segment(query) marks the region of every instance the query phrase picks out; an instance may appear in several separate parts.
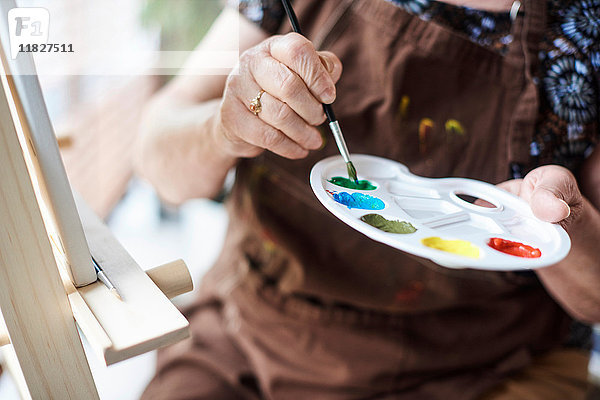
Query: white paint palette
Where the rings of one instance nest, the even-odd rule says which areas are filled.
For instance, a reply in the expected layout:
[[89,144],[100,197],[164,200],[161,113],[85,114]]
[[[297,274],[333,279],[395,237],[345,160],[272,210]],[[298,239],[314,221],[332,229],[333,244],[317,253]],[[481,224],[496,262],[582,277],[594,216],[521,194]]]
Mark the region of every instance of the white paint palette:
[[[314,165],[310,177],[311,186],[319,201],[332,213],[342,221],[370,238],[411,254],[427,258],[440,265],[451,268],[469,268],[500,271],[534,269],[554,264],[566,257],[571,247],[569,235],[558,225],[541,221],[534,216],[528,204],[518,197],[485,182],[461,178],[448,178],[434,179],[421,177],[411,174],[406,166],[395,161],[368,155],[352,155],[352,160],[357,170],[359,180],[368,180],[377,188],[373,190],[352,190],[330,183],[332,177],[347,177],[346,165],[341,156],[328,157]],[[425,246],[420,240],[431,237],[437,237],[447,240],[466,240],[479,249],[479,258],[473,258]],[[389,220],[407,221],[417,228],[416,232],[407,234],[389,233],[372,226],[359,218],[367,214],[378,214]],[[527,258],[506,254],[487,245],[491,238],[499,238],[528,245],[541,251],[541,256],[537,258]],[[383,209],[371,210],[351,208],[334,200],[334,195],[343,193],[368,195],[380,199],[384,204]],[[473,198],[482,199],[491,204],[486,207],[471,202]]]

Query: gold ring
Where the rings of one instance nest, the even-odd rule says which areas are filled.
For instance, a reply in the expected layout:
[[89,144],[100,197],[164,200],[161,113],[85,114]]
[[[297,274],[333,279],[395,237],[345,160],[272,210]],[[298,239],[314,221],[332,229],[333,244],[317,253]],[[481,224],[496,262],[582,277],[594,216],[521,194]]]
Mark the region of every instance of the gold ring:
[[250,101],[249,108],[252,113],[257,116],[262,111],[262,107],[261,100],[260,102],[261,97],[265,92],[264,90],[260,90],[258,94]]

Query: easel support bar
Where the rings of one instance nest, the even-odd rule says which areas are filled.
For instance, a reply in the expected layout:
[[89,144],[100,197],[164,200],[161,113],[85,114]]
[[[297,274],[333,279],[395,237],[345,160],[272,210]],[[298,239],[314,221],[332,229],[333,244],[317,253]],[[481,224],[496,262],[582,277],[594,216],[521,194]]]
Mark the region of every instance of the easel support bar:
[[[164,294],[170,299],[193,290],[193,282],[186,264],[183,260],[178,260],[161,265],[146,271],[146,273]],[[8,334],[5,330],[2,323],[0,323],[0,347],[10,344],[10,339]]]

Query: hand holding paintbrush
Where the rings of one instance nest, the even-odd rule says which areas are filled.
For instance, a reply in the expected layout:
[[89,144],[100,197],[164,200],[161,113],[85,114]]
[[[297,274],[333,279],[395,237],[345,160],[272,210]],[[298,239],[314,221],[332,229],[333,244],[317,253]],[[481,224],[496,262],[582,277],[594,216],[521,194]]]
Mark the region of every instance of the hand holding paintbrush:
[[[346,164],[349,178],[357,182],[357,172],[350,158],[349,152],[342,133],[341,128],[337,120],[330,104],[323,104],[323,108],[329,122],[329,126],[332,132],[339,150]],[[293,29],[298,34],[302,35],[301,29],[297,18],[289,0],[282,0],[282,2]]]
[[[309,40],[297,33],[269,36],[261,32],[254,32],[261,35],[256,45],[244,48],[236,68],[227,78],[223,92],[215,90],[215,95],[220,94],[222,98],[209,106],[216,109],[214,115],[199,124],[195,112],[189,114],[195,128],[186,131],[196,146],[185,150],[191,156],[175,163],[171,171],[186,171],[190,169],[203,171],[203,176],[191,190],[186,178],[176,183],[179,192],[213,194],[215,189],[221,185],[227,171],[241,158],[254,158],[266,150],[284,158],[295,160],[307,157],[311,151],[320,149],[323,144],[323,137],[317,127],[326,121],[323,105],[332,103],[336,97],[335,85],[342,73],[342,62],[331,52],[317,51]],[[340,131],[330,110],[326,107],[327,113],[333,122],[331,126],[339,137]],[[205,132],[204,140],[197,140],[197,132]],[[198,113],[210,116],[210,110],[201,109]],[[348,154],[344,144],[341,152]],[[169,166],[172,161],[164,158]],[[350,175],[356,175],[352,167]],[[181,126],[192,125],[191,121]]]

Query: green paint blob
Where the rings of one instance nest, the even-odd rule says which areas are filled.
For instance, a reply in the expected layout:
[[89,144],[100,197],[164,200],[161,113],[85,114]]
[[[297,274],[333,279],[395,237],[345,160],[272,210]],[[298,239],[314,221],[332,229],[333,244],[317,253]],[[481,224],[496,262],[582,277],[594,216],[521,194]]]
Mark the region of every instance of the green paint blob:
[[411,223],[404,221],[392,220],[388,220],[384,217],[378,214],[367,214],[359,218],[364,222],[370,225],[383,231],[391,233],[404,234],[408,234],[416,232],[417,230]]
[[377,187],[367,180],[360,180],[357,182],[348,178],[342,177],[333,177],[328,181],[335,185],[350,189],[359,190],[375,190]]

